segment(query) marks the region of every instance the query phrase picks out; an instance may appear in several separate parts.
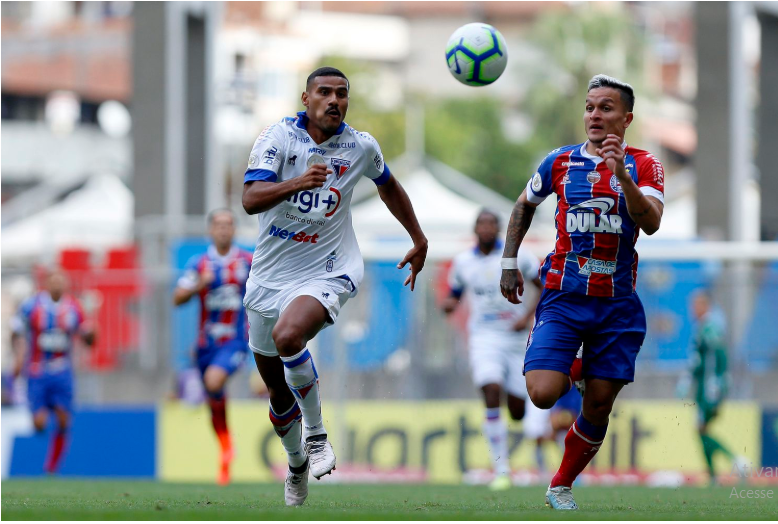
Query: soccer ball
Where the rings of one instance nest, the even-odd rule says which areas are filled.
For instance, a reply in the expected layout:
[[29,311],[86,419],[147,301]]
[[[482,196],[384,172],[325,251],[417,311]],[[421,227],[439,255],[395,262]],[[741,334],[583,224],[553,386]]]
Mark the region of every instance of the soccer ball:
[[446,49],[446,60],[450,72],[461,83],[471,86],[482,86],[490,84],[497,80],[504,71],[507,64],[507,48],[503,37],[500,32],[490,25],[482,23],[472,23],[463,26],[456,30],[449,39]]

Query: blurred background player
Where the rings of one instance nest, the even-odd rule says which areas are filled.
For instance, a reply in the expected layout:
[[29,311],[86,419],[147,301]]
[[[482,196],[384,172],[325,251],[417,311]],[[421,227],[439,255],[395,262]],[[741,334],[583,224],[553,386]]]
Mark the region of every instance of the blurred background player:
[[684,376],[679,384],[679,396],[686,396],[690,386],[698,411],[698,430],[710,478],[712,484],[716,483],[715,469],[713,463],[715,453],[720,452],[738,466],[742,461],[708,432],[708,426],[719,414],[721,405],[728,392],[729,382],[727,349],[725,341],[726,323],[723,313],[713,306],[711,297],[706,290],[699,290],[692,295],[692,312],[696,325],[691,343],[688,375]]
[[245,310],[242,301],[251,264],[251,253],[232,243],[235,233],[235,217],[229,209],[220,209],[211,212],[208,217],[209,233],[213,242],[204,254],[198,255],[189,260],[173,294],[174,305],[180,306],[197,295],[200,305],[200,321],[197,342],[196,363],[202,378],[212,416],[211,421],[221,447],[219,484],[228,484],[230,479],[230,463],[233,457],[233,449],[226,416],[226,398],[224,389],[228,378],[237,370],[245,359],[248,341]]
[[48,423],[49,414],[53,412],[56,418],[56,428],[51,440],[44,469],[49,474],[56,473],[62,458],[72,415],[73,389],[73,365],[72,356],[75,338],[79,338],[88,346],[93,346],[95,338],[94,328],[86,321],[80,304],[75,298],[67,294],[68,281],[66,276],[60,269],[54,269],[46,276],[45,289],[23,302],[12,322],[12,345],[15,357],[14,366],[14,377],[25,376],[27,380],[29,405],[33,416],[34,427],[37,432],[44,432]]
[[[477,217],[474,230],[477,237],[477,246],[455,257],[449,275],[450,294],[441,307],[449,315],[458,307],[465,292],[471,307],[468,325],[470,363],[474,384],[482,390],[486,410],[483,430],[490,450],[495,476],[490,485],[491,490],[509,489],[511,485],[508,446],[508,428],[501,416],[501,404],[504,393],[512,420],[522,420],[527,409],[533,411],[533,428],[545,428],[549,413],[526,403],[527,389],[522,371],[527,340],[537,300],[537,293],[527,303],[515,304],[506,303],[500,294],[499,281],[502,242],[498,238],[500,227],[498,214],[488,210],[481,210]],[[518,253],[518,263],[524,274],[537,275],[539,264],[537,258],[523,248]],[[540,289],[540,279],[535,276],[532,282]]]
[[[637,268],[635,245],[640,229],[651,235],[659,229],[662,217],[664,172],[661,163],[648,152],[627,146],[624,136],[633,119],[634,93],[630,85],[605,75],[596,75],[589,82],[583,118],[588,139],[585,143],[561,147],[551,152],[542,163],[517,201],[509,223],[502,267],[501,290],[509,302],[517,304],[525,286],[516,262],[516,254],[529,227],[536,207],[550,194],[557,193],[557,240],[554,251],[547,256],[540,270],[544,286],[527,350],[524,369],[530,397],[536,406],[547,409],[569,390],[573,382],[583,379],[585,387],[582,412],[571,427],[566,438],[562,462],[546,493],[546,503],[555,509],[578,510],[571,489],[573,482],[598,451],[604,439],[614,401],[625,384],[634,381],[635,361],[646,334],[646,320],[643,306],[635,291]],[[583,342],[581,369],[571,374],[571,369]]]
[[[303,505],[308,493],[308,471],[317,479],[334,471],[336,460],[322,417],[317,370],[306,344],[321,330],[335,322],[341,308],[349,298],[356,295],[364,273],[364,265],[352,226],[350,204],[354,186],[364,176],[373,180],[384,203],[410,235],[414,245],[397,266],[403,269],[409,262],[411,273],[404,282],[414,290],[416,276],[423,268],[427,251],[427,240],[420,227],[407,194],[386,165],[377,141],[368,133],[356,131],[344,122],[349,102],[349,83],[343,72],[331,67],[322,67],[310,73],[301,99],[306,110],[266,128],[258,137],[252,149],[244,179],[243,206],[248,214],[258,214],[259,234],[244,302],[248,311],[250,344],[259,371],[270,395],[270,419],[287,453],[289,469],[285,485],[286,505]],[[304,435],[301,429],[301,418],[304,422]]]

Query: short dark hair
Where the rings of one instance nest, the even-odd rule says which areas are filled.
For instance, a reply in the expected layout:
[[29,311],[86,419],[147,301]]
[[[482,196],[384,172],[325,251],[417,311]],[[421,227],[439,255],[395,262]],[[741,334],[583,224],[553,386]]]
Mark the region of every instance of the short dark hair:
[[488,208],[483,208],[479,210],[476,220],[476,222],[483,216],[485,215],[493,217],[496,222],[498,227],[499,227],[501,223],[501,219],[498,213]]
[[236,214],[230,209],[225,207],[223,208],[218,208],[213,210],[208,213],[207,218],[207,223],[209,226],[213,223],[215,216],[221,214],[225,213],[230,215],[234,225],[236,221]]
[[593,89],[603,87],[610,87],[619,90],[623,102],[626,107],[628,112],[632,112],[634,108],[635,98],[632,86],[615,78],[602,74],[597,74],[589,81],[587,93]]
[[306,84],[306,91],[310,89],[313,80],[317,77],[333,76],[340,77],[346,80],[347,87],[350,91],[350,86],[349,81],[345,74],[339,70],[333,67],[326,66],[317,69],[310,74],[307,79]]

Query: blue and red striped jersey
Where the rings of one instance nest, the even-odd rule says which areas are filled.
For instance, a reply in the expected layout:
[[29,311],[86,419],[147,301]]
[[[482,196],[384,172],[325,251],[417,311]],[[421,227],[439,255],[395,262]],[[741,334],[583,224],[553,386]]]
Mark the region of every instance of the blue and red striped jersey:
[[243,305],[243,299],[246,289],[246,284],[252,261],[252,253],[234,245],[225,256],[221,256],[212,244],[205,254],[194,256],[186,264],[183,275],[178,282],[178,286],[188,289],[193,289],[200,279],[202,274],[209,271],[213,274],[214,280],[199,293],[200,313],[198,348],[205,348],[233,341],[247,342],[247,330],[246,315]]
[[[546,288],[604,297],[624,296],[634,292],[637,277],[638,257],[635,246],[640,230],[628,214],[625,198],[617,178],[608,168],[604,160],[587,152],[585,143],[557,148],[547,156],[527,185],[527,197],[530,202],[539,203],[552,193],[557,193],[557,206],[555,222],[557,233],[554,251],[545,258],[540,270],[540,277]],[[624,145],[626,168],[642,192],[663,202],[664,172],[661,162],[649,152]]]
[[25,367],[26,374],[33,377],[41,375],[44,371],[58,371],[70,367],[74,339],[85,324],[84,314],[78,301],[70,295],[63,295],[56,303],[47,291],[42,291],[23,302],[12,322],[12,329],[14,333],[25,336],[27,341],[27,349]]

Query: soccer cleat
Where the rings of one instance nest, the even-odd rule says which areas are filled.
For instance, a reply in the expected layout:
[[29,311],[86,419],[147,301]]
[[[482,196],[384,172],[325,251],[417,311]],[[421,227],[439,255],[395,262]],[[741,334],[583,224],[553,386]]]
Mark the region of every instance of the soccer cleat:
[[304,503],[308,495],[308,484],[309,462],[306,460],[305,469],[302,473],[294,473],[290,470],[288,470],[285,482],[285,502],[287,506],[299,506]]
[[219,476],[216,482],[220,485],[228,485],[230,482],[230,465],[234,457],[234,452],[232,448],[229,448],[221,453],[221,460]]
[[488,486],[491,491],[502,491],[510,489],[512,487],[512,483],[511,479],[509,475],[497,475]]
[[572,492],[570,487],[563,486],[549,487],[547,491],[545,505],[557,510],[577,510],[579,509],[573,497]]
[[326,435],[310,437],[305,444],[307,456],[309,457],[311,474],[318,480],[324,475],[329,474],[335,469],[336,459],[333,449],[331,445],[326,438]]

